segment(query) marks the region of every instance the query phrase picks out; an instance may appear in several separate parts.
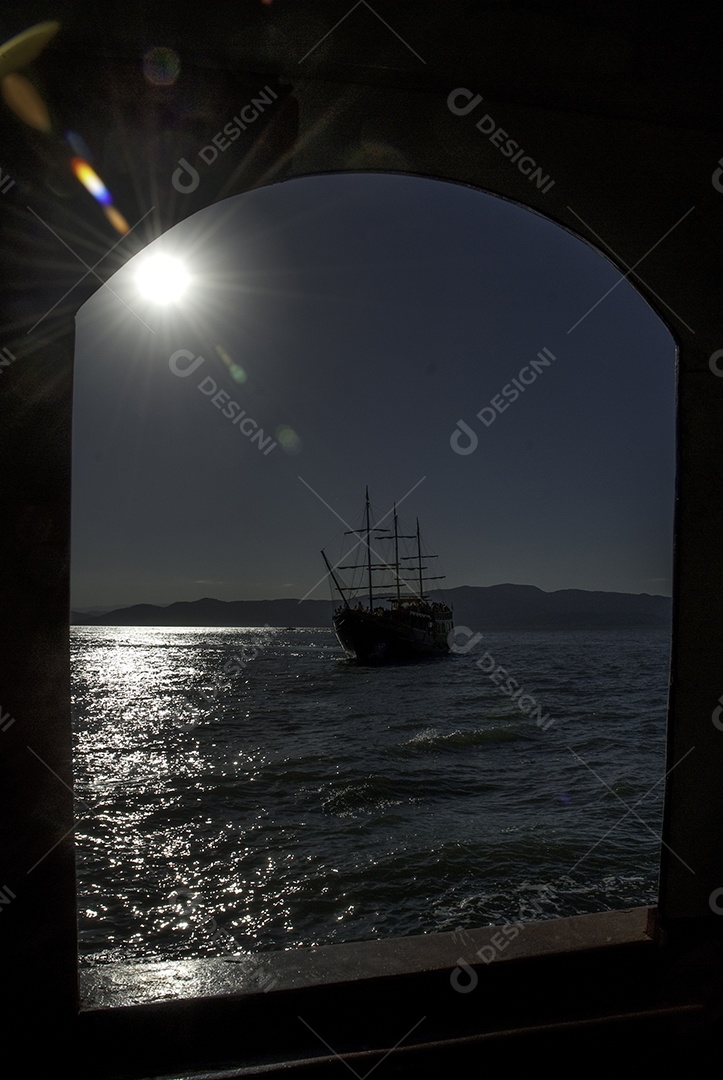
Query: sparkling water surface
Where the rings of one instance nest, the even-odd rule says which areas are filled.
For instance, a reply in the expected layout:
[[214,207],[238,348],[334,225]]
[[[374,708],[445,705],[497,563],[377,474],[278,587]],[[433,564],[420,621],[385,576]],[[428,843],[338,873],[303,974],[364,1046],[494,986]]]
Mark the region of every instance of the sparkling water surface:
[[[215,956],[469,928],[521,917],[546,918],[627,907],[656,901],[665,767],[665,721],[670,637],[665,631],[491,632],[468,652],[406,666],[370,669],[349,664],[328,629],[72,627],[72,649],[79,898],[80,963]],[[486,675],[485,651],[524,689],[516,702]]]

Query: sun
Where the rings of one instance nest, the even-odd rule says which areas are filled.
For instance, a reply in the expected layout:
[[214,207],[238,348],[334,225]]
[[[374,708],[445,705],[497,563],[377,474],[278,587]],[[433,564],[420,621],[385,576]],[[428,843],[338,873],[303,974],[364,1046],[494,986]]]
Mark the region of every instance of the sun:
[[137,286],[144,297],[158,304],[169,304],[181,299],[186,291],[190,278],[183,264],[179,259],[166,255],[156,255],[147,258],[143,261],[137,272]]

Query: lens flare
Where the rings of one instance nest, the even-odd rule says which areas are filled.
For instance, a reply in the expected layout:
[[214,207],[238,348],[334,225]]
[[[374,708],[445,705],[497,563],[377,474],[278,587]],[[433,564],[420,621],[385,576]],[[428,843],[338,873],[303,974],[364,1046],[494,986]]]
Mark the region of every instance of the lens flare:
[[227,367],[233,379],[238,383],[243,383],[247,381],[247,375],[243,368],[234,361],[222,344],[217,344],[214,348],[219,357]]
[[145,78],[150,84],[158,86],[170,86],[177,80],[180,70],[180,60],[177,53],[173,49],[166,47],[157,47],[150,49],[143,57],[143,70]]
[[116,231],[123,235],[127,234],[130,230],[130,226],[122,214],[113,205],[103,206],[104,214],[109,222]]
[[[102,206],[106,218],[113,228],[123,236],[130,231],[130,227],[124,216],[113,205],[113,199],[105,185],[93,168],[82,157],[76,157],[71,160],[71,169],[78,180]],[[72,135],[80,141],[80,136],[73,132],[69,132],[66,136],[70,143]]]
[[22,75],[12,73],[5,76],[2,80],[1,89],[3,98],[10,109],[24,122],[29,126],[41,132],[48,132],[51,128],[51,120],[47,106],[36,88]]
[[302,441],[293,429],[287,425],[283,425],[276,430],[276,437],[283,450],[292,455],[296,455],[300,453],[302,448]]
[[53,38],[60,28],[60,23],[56,21],[49,21],[33,26],[0,45],[0,77],[23,68],[32,62],[40,53],[48,42]]
[[93,156],[85,140],[79,133],[68,129],[65,133],[65,138],[77,157],[88,162],[93,162]]
[[71,162],[71,167],[76,177],[79,181],[101,205],[107,206],[112,203],[112,198],[108,190],[98,175],[87,162],[80,158],[73,158]]
[[138,271],[137,281],[140,291],[149,299],[160,304],[167,304],[180,299],[185,292],[189,282],[189,276],[185,268],[179,260],[167,255],[158,255],[149,257],[143,261]]

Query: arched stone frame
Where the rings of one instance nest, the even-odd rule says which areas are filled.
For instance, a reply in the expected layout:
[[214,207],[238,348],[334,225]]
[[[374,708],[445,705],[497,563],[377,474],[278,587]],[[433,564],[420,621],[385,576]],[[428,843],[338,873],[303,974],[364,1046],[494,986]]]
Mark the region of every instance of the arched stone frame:
[[[484,88],[456,83],[403,86],[337,82],[327,79],[298,81],[290,95],[298,104],[298,130],[267,166],[271,178],[366,166],[470,183],[534,209],[589,241],[626,273],[673,332],[679,347],[678,483],[674,598],[675,604],[668,763],[676,767],[668,782],[661,887],[660,919],[671,939],[687,931],[716,937],[720,931],[716,898],[721,888],[722,734],[715,721],[720,695],[721,592],[720,491],[722,380],[716,356],[723,346],[716,317],[721,266],[716,238],[722,210],[717,137],[704,129],[621,113],[594,117],[569,105],[553,109],[530,98],[521,105],[478,103],[479,113],[451,110],[449,94],[466,90],[469,104]],[[12,224],[15,238],[32,246],[35,278],[26,280],[22,312],[14,302],[7,349],[13,358],[0,383],[10,421],[2,432],[5,515],[15,526],[8,536],[2,571],[2,624],[12,628],[3,657],[4,708],[20,721],[3,732],[9,817],[3,887],[14,894],[2,913],[10,966],[21,992],[42,997],[49,1018],[73,1013],[75,996],[75,908],[73,894],[71,781],[67,665],[67,556],[69,500],[70,373],[72,366],[72,311],[63,311],[35,337],[26,333],[46,303],[47,265],[64,278],[52,283],[60,293],[74,259],[59,267],[54,240],[17,201]],[[260,176],[216,174],[210,168],[194,192],[179,193],[170,176],[160,198],[169,209],[164,225],[188,216],[202,203],[246,188]],[[482,117],[489,115],[514,141],[544,165],[545,184],[540,188],[491,142]],[[30,176],[21,190],[32,208],[39,180]],[[124,63],[106,64],[109,79],[123,84]],[[93,243],[83,234],[77,248],[92,266]],[[109,171],[103,176],[112,191],[123,190],[123,179]],[[109,118],[98,108],[91,121],[100,132]],[[12,251],[1,256],[12,280]],[[590,239],[580,218],[598,234]],[[189,136],[187,155],[198,153]]]

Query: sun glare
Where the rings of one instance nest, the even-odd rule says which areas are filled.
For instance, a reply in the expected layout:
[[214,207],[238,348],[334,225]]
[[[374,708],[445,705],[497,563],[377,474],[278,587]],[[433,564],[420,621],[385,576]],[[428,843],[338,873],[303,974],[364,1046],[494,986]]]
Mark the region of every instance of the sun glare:
[[147,298],[159,304],[167,304],[179,300],[185,292],[189,281],[189,276],[184,266],[178,259],[165,255],[157,255],[144,260],[138,271],[137,282],[140,292]]

